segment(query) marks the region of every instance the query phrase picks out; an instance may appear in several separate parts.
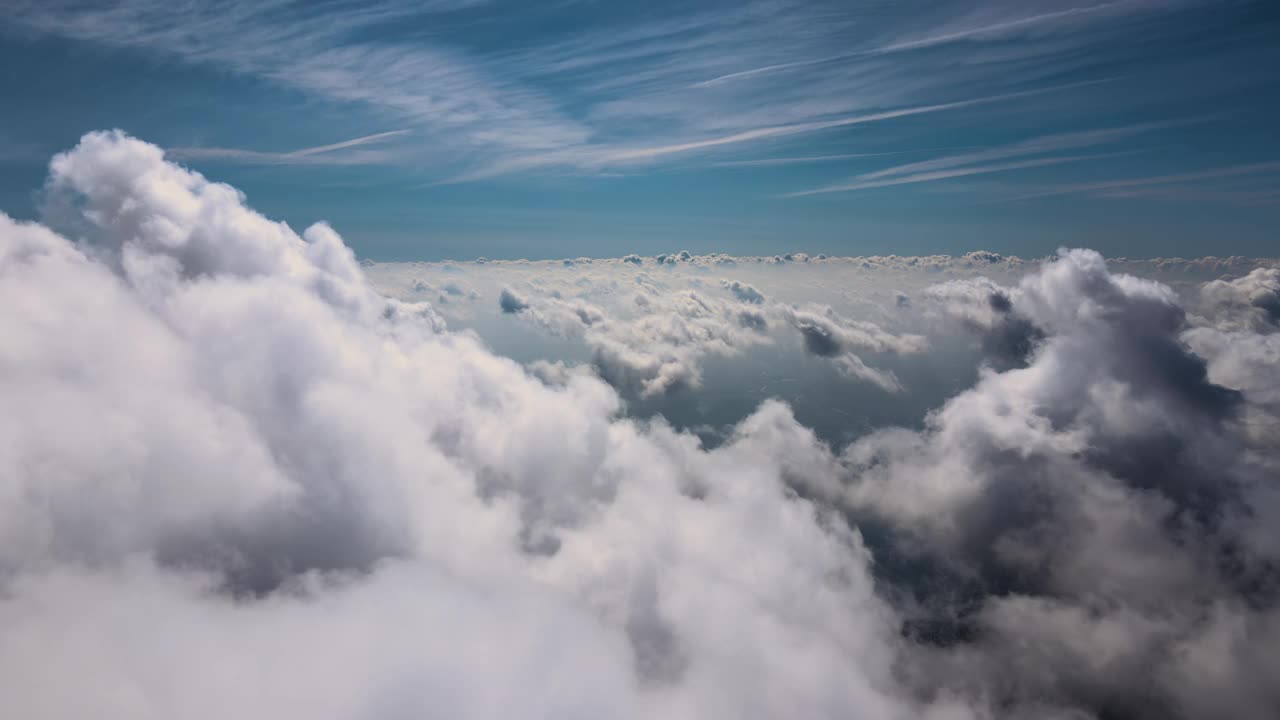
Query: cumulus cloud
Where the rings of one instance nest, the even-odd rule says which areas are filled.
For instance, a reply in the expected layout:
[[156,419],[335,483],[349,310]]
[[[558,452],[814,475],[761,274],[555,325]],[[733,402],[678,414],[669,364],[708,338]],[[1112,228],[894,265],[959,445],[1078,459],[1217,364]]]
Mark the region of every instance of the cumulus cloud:
[[330,228],[315,225],[300,235],[251,211],[236,191],[166,162],[157,148],[117,133],[96,133],[52,162],[50,187],[76,196],[89,230],[80,246],[42,226],[0,218],[0,294],[10,310],[3,314],[0,528],[0,675],[25,691],[8,696],[8,710],[23,717],[272,717],[417,717],[426,712],[461,717],[574,717],[843,716],[850,708],[877,717],[916,717],[924,705],[902,693],[890,669],[897,650],[891,610],[877,598],[857,533],[786,489],[778,463],[748,435],[711,453],[670,428],[618,419],[618,397],[600,381],[576,373],[551,386],[485,349],[471,335],[448,332],[430,308],[372,293],[352,255]]
[[[1268,274],[1207,286],[1193,314],[1173,287],[1116,271],[1091,251],[1070,251],[1041,264],[988,256],[960,259],[811,259],[798,253],[776,265],[739,259],[733,273],[816,273],[779,291],[750,276],[762,302],[746,300],[718,281],[723,259],[680,254],[651,265],[628,260],[537,264],[490,263],[466,282],[502,322],[532,322],[581,339],[594,349],[595,373],[565,362],[514,363],[410,295],[455,297],[429,267],[394,269],[408,300],[380,294],[333,228],[316,224],[300,234],[253,211],[236,191],[166,161],[158,148],[119,133],[93,133],[51,163],[49,185],[57,228],[0,218],[0,400],[0,677],[23,691],[6,695],[9,712],[25,717],[605,717],[1132,718],[1273,717],[1278,706],[1280,451],[1275,441],[1277,329],[1263,320]],[[609,373],[652,392],[696,379],[699,357],[769,342],[774,328],[797,335],[809,354],[853,366],[860,354],[922,354],[925,337],[850,315],[855,306],[890,317],[917,312],[895,301],[905,290],[984,331],[1018,317],[1037,333],[1019,366],[984,368],[975,384],[939,405],[918,428],[879,429],[841,448],[827,445],[777,400],[763,403],[712,449],[663,421],[629,418]],[[803,293],[832,292],[852,273],[883,279],[873,292],[839,309]],[[990,282],[937,286],[984,274]]]
[[642,394],[653,395],[684,387],[697,387],[701,381],[700,359],[709,354],[732,355],[747,347],[769,342],[769,338],[762,333],[768,324],[763,318],[732,308],[726,303],[694,291],[670,294],[660,293],[647,297],[641,314],[630,317],[601,317],[602,322],[591,324],[585,336],[601,376],[617,387],[639,389]]
[[923,293],[947,320],[956,320],[979,335],[985,356],[998,365],[1008,367],[1023,363],[1043,334],[1034,323],[1014,310],[1014,300],[1019,290],[1006,288],[985,277],[981,277],[951,280],[927,288]]
[[[855,353],[855,349],[880,353],[917,353],[927,347],[923,336],[894,334],[871,322],[845,319],[829,307],[800,309],[769,301],[760,290],[739,281],[721,280],[720,285],[734,300],[709,295],[702,289],[674,293],[651,284],[644,278],[637,278],[647,292],[636,296],[636,307],[612,311],[577,299],[566,299],[559,290],[551,290],[531,308],[523,299],[514,303],[531,321],[560,336],[580,335],[593,352],[595,364],[602,377],[618,388],[638,388],[643,395],[659,394],[680,388],[697,387],[701,384],[701,360],[708,355],[731,356],[753,346],[774,342],[768,331],[776,323],[797,329],[809,353],[829,359],[847,375],[893,392],[901,388],[892,372],[871,368]],[[499,302],[505,313],[508,309],[510,291],[505,288]],[[695,288],[705,288],[696,277],[691,283]]]
[[812,489],[884,528],[901,569],[885,568],[921,615],[912,623],[923,640],[938,647],[922,681],[951,683],[999,699],[1015,713],[1041,717],[1050,711],[1138,717],[1266,716],[1277,708],[1273,687],[1280,665],[1259,658],[1260,644],[1277,629],[1276,539],[1268,530],[1277,514],[1275,435],[1265,441],[1241,431],[1248,406],[1270,402],[1225,368],[1213,373],[1184,337],[1192,329],[1174,294],[1165,285],[1109,272],[1097,253],[1073,250],[1020,281],[1010,307],[1044,335],[1025,368],[986,373],[976,385],[931,414],[923,431],[885,430],[862,439],[845,450],[828,483]]
[[1194,324],[1182,337],[1200,356],[1207,359],[1209,376],[1218,384],[1244,391],[1251,401],[1244,408],[1245,425],[1253,442],[1265,445],[1280,435],[1280,293],[1280,269],[1265,267],[1254,269],[1244,276],[1231,280],[1215,280],[1200,286],[1198,314],[1193,317]]
[[508,288],[503,288],[499,296],[499,306],[504,313],[514,314],[528,309],[529,305],[526,300]]
[[902,390],[899,381],[891,371],[878,370],[869,366],[854,352],[859,349],[880,353],[919,353],[927,348],[927,339],[918,335],[893,335],[873,323],[842,318],[830,306],[784,307],[783,314],[787,322],[800,333],[806,350],[813,355],[831,359],[842,372],[873,383],[890,392]]
[[1266,331],[1280,325],[1280,269],[1272,267],[1255,268],[1246,276],[1231,280],[1214,280],[1201,287],[1203,309],[1221,325],[1227,323],[1236,326]]
[[[572,279],[555,277],[520,266],[519,273],[501,274],[505,283],[499,291],[498,304],[500,311],[530,323],[556,337],[581,341],[589,351],[599,376],[620,390],[648,397],[684,388],[698,388],[702,379],[702,360],[709,355],[731,356],[751,347],[771,343],[769,312],[750,301],[731,301],[707,292],[711,288],[695,278],[680,291],[664,281],[635,270],[635,263],[625,258],[609,262],[603,271],[582,270],[582,265],[559,267],[576,273]],[[756,292],[749,287],[738,283],[738,292]],[[622,281],[614,274],[622,270],[630,275]],[[736,297],[731,284],[724,280],[723,287]],[[623,281],[631,285],[634,291],[623,293]]]
[[762,304],[765,300],[765,296],[755,288],[751,286],[735,280],[731,281],[722,281],[722,285],[741,301],[756,304]]
[[[894,333],[869,320],[851,320],[829,306],[806,303],[797,307],[772,299],[754,285],[737,279],[706,277],[710,272],[724,268],[723,257],[682,254],[661,257],[657,271],[651,273],[635,262],[638,256],[573,263],[495,262],[469,266],[472,280],[490,284],[498,294],[498,310],[542,329],[554,337],[579,341],[586,347],[600,376],[619,390],[648,397],[701,386],[704,361],[711,357],[733,357],[761,346],[775,344],[787,331],[796,332],[804,348],[830,361],[848,377],[892,391],[901,389],[891,370],[870,367],[855,351],[889,354],[917,354],[927,345],[919,335]],[[388,284],[386,278],[396,278],[393,266],[373,267],[388,291],[410,298],[421,297],[423,279],[413,279],[406,290],[404,276]],[[826,332],[831,348],[820,348],[819,334]],[[450,299],[445,297],[440,311],[450,313]]]

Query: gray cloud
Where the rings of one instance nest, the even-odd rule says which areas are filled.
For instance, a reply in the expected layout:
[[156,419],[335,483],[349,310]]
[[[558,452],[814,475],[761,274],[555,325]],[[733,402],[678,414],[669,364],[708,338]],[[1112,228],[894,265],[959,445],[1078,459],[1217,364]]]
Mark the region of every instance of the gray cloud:
[[[894,536],[885,574],[919,609],[918,636],[936,646],[923,681],[933,687],[941,676],[980,695],[999,698],[1012,712],[1038,716],[1052,711],[1133,717],[1198,717],[1219,712],[1241,717],[1264,717],[1276,708],[1275,664],[1259,660],[1257,643],[1276,628],[1275,543],[1257,529],[1279,510],[1272,480],[1277,460],[1275,442],[1240,432],[1252,394],[1213,382],[1232,382],[1228,372],[1215,372],[1183,342],[1188,323],[1172,291],[1159,284],[1109,272],[1095,253],[1073,250],[1026,278],[1009,295],[1011,308],[1045,335],[1025,368],[986,373],[976,385],[931,414],[924,432],[888,430],[850,445],[832,484],[815,489]],[[956,298],[961,286],[940,294]]]
[[976,278],[951,280],[925,289],[925,296],[936,305],[945,318],[957,320],[980,336],[984,356],[1000,367],[1006,368],[1023,364],[1036,345],[1043,337],[1043,333],[1027,318],[1014,311],[1015,290],[1002,287],[982,276]]
[[514,314],[525,310],[529,307],[528,302],[516,294],[508,288],[504,288],[499,295],[499,306],[504,313]]
[[859,349],[880,353],[919,353],[927,348],[926,338],[916,335],[893,335],[873,323],[842,318],[829,307],[785,307],[782,312],[787,322],[799,332],[807,351],[816,356],[831,359],[844,373],[873,383],[890,392],[901,390],[901,386],[894,373],[870,368],[854,351]]

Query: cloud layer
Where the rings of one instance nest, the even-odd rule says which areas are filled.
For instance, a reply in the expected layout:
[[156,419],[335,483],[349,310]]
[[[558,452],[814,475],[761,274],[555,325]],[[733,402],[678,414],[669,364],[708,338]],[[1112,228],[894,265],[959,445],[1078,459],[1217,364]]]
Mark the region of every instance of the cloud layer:
[[[838,717],[901,718],[1274,716],[1277,698],[1277,478],[1274,277],[1265,270],[1203,286],[1193,308],[1169,285],[1112,272],[1097,253],[1072,250],[1041,264],[979,254],[959,259],[835,259],[794,256],[751,264],[767,274],[799,263],[880,277],[871,300],[833,297],[832,286],[788,287],[784,302],[739,259],[679,256],[601,262],[607,270],[537,283],[549,265],[505,274],[490,295],[475,268],[387,271],[422,303],[379,294],[336,232],[321,223],[299,234],[252,211],[238,192],[166,161],[158,148],[115,132],[91,134],[50,164],[48,223],[0,222],[0,399],[0,673],[11,712],[20,717],[591,717]],[[918,429],[881,429],[839,449],[826,445],[779,401],[765,402],[713,449],[662,422],[629,419],[615,385],[652,393],[697,384],[699,358],[789,340],[889,390],[891,376],[864,364],[861,354],[925,353],[928,321],[949,316],[980,336],[1010,322],[1028,330],[1018,361],[984,368],[977,383],[941,404]],[[570,364],[529,369],[490,350],[475,333],[450,329],[444,315],[471,306],[586,342],[595,373]],[[894,324],[907,311],[918,328]]]

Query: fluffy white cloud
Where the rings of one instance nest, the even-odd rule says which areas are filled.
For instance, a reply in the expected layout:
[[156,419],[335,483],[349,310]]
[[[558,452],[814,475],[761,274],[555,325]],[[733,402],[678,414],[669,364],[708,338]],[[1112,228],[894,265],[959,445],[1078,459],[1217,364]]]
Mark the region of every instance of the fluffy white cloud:
[[[592,717],[734,718],[1273,717],[1278,699],[1280,507],[1275,328],[1256,317],[1267,273],[1208,287],[1193,309],[1169,286],[1112,271],[1097,254],[1074,250],[1042,265],[981,253],[951,259],[779,257],[773,262],[679,254],[652,259],[362,268],[332,229],[318,224],[299,234],[252,211],[236,191],[166,162],[158,149],[118,133],[93,133],[51,163],[51,228],[0,217],[0,526],[0,665],[9,713],[22,717]],[[613,383],[657,394],[677,383],[696,386],[701,361],[786,338],[888,387],[896,376],[863,364],[859,354],[922,354],[934,311],[986,334],[1016,319],[1033,335],[1015,368],[985,368],[976,384],[940,405],[918,429],[882,429],[833,450],[775,400],[760,405],[714,450],[663,422],[628,419]],[[445,322],[485,308],[502,322],[525,322],[587,344],[596,373],[562,362],[519,365]],[[1236,260],[1174,264],[1174,274],[1252,270]],[[405,300],[374,291],[369,274]]]
[[[689,435],[617,418],[618,398],[607,385],[580,373],[549,386],[464,334],[448,332],[430,307],[383,298],[370,289],[350,251],[322,224],[300,235],[249,210],[238,192],[165,162],[156,148],[118,133],[98,133],[52,162],[50,186],[84,208],[85,245],[0,215],[0,294],[10,311],[0,316],[0,394],[7,410],[0,422],[0,678],[23,691],[7,694],[7,710],[22,717],[419,717],[425,712],[456,717],[842,717],[852,711],[875,717],[917,717],[925,707],[902,691],[891,671],[899,650],[892,610],[876,597],[859,536],[839,520],[787,490],[777,459],[749,433],[711,453]],[[776,424],[795,426],[781,406],[762,409]]]
[[709,354],[732,355],[746,347],[771,342],[767,335],[768,321],[764,313],[715,298],[698,291],[667,292],[637,276],[638,290],[630,307],[611,313],[583,299],[592,293],[572,293],[547,285],[529,287],[540,295],[526,297],[504,286],[499,295],[498,305],[502,313],[515,314],[560,337],[581,339],[592,353],[593,362],[601,377],[622,390],[634,390],[645,396],[659,394],[678,388],[696,388],[701,382],[700,359]]
[[[817,357],[828,360],[845,375],[895,393],[902,388],[892,370],[872,367],[857,353],[909,354],[922,352],[928,345],[921,335],[895,333],[870,320],[849,319],[829,305],[810,301],[788,303],[770,298],[757,287],[737,279],[715,278],[710,273],[740,272],[737,262],[721,256],[700,257],[683,252],[650,260],[651,268],[636,254],[617,260],[568,259],[558,263],[517,261],[438,265],[422,264],[373,266],[373,278],[384,291],[407,299],[435,289],[421,274],[464,273],[473,281],[496,292],[499,312],[525,320],[555,337],[580,341],[587,349],[600,376],[620,390],[646,397],[701,385],[704,361],[710,356],[729,357],[780,341],[790,343]],[[464,309],[453,307],[441,311],[464,323],[475,318]],[[883,322],[897,319],[882,306]]]
[[[946,339],[976,332],[984,355],[997,368],[1021,365],[1041,336],[1029,320],[1009,310],[1017,281],[1039,263],[980,250],[960,257],[833,257],[795,253],[771,257],[698,256],[686,251],[652,257],[632,255],[617,259],[371,264],[365,271],[380,292],[407,300],[430,299],[436,287],[465,278],[468,296],[435,294],[436,309],[456,326],[475,329],[482,337],[501,348],[513,325],[493,319],[506,297],[532,307],[507,314],[558,339],[555,353],[595,357],[598,372],[622,391],[650,397],[703,385],[705,366],[727,357],[742,359],[744,369],[766,348],[803,352],[830,347],[818,336],[896,336],[896,342],[854,342],[838,353],[809,355],[825,361],[850,379],[890,393],[919,392],[899,378],[905,356],[920,355],[926,344],[919,336]],[[1199,283],[1223,276],[1237,276],[1273,261],[1236,258],[1112,260],[1113,269],[1169,283],[1191,308],[1200,308]],[[789,379],[776,363],[758,368],[776,381]],[[791,370],[800,365],[793,355],[782,365]],[[941,402],[946,394],[935,394],[930,401]]]
[[1280,324],[1280,268],[1270,267],[1261,267],[1253,270],[1247,275],[1233,280],[1214,280],[1202,286],[1200,293],[1203,299],[1203,311],[1217,319],[1220,325],[1228,323],[1236,327],[1245,327],[1265,332]]

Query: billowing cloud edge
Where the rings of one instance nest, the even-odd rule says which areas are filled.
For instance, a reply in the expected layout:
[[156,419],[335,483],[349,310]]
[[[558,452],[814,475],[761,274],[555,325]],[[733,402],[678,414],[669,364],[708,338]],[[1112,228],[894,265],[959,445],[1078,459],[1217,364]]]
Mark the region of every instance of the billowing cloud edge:
[[[446,326],[431,306],[378,295],[335,231],[318,224],[299,234],[250,210],[239,192],[165,161],[160,149],[116,132],[91,134],[52,162],[48,189],[78,211],[74,239],[0,215],[0,367],[0,478],[0,677],[29,690],[13,697],[22,717],[421,716],[425,711],[463,717],[1018,717],[1268,715],[1275,707],[1277,508],[1274,420],[1275,326],[1256,324],[1253,300],[1209,304],[1207,315],[1190,317],[1167,285],[1113,272],[1098,254],[1075,249],[1027,270],[1007,306],[1042,334],[1019,367],[986,370],[977,383],[930,414],[922,430],[884,429],[834,453],[777,402],[766,402],[713,451],[667,425],[621,418],[617,393],[587,373],[562,372],[550,383]],[[1211,296],[1255,298],[1253,287],[1209,292]]]

